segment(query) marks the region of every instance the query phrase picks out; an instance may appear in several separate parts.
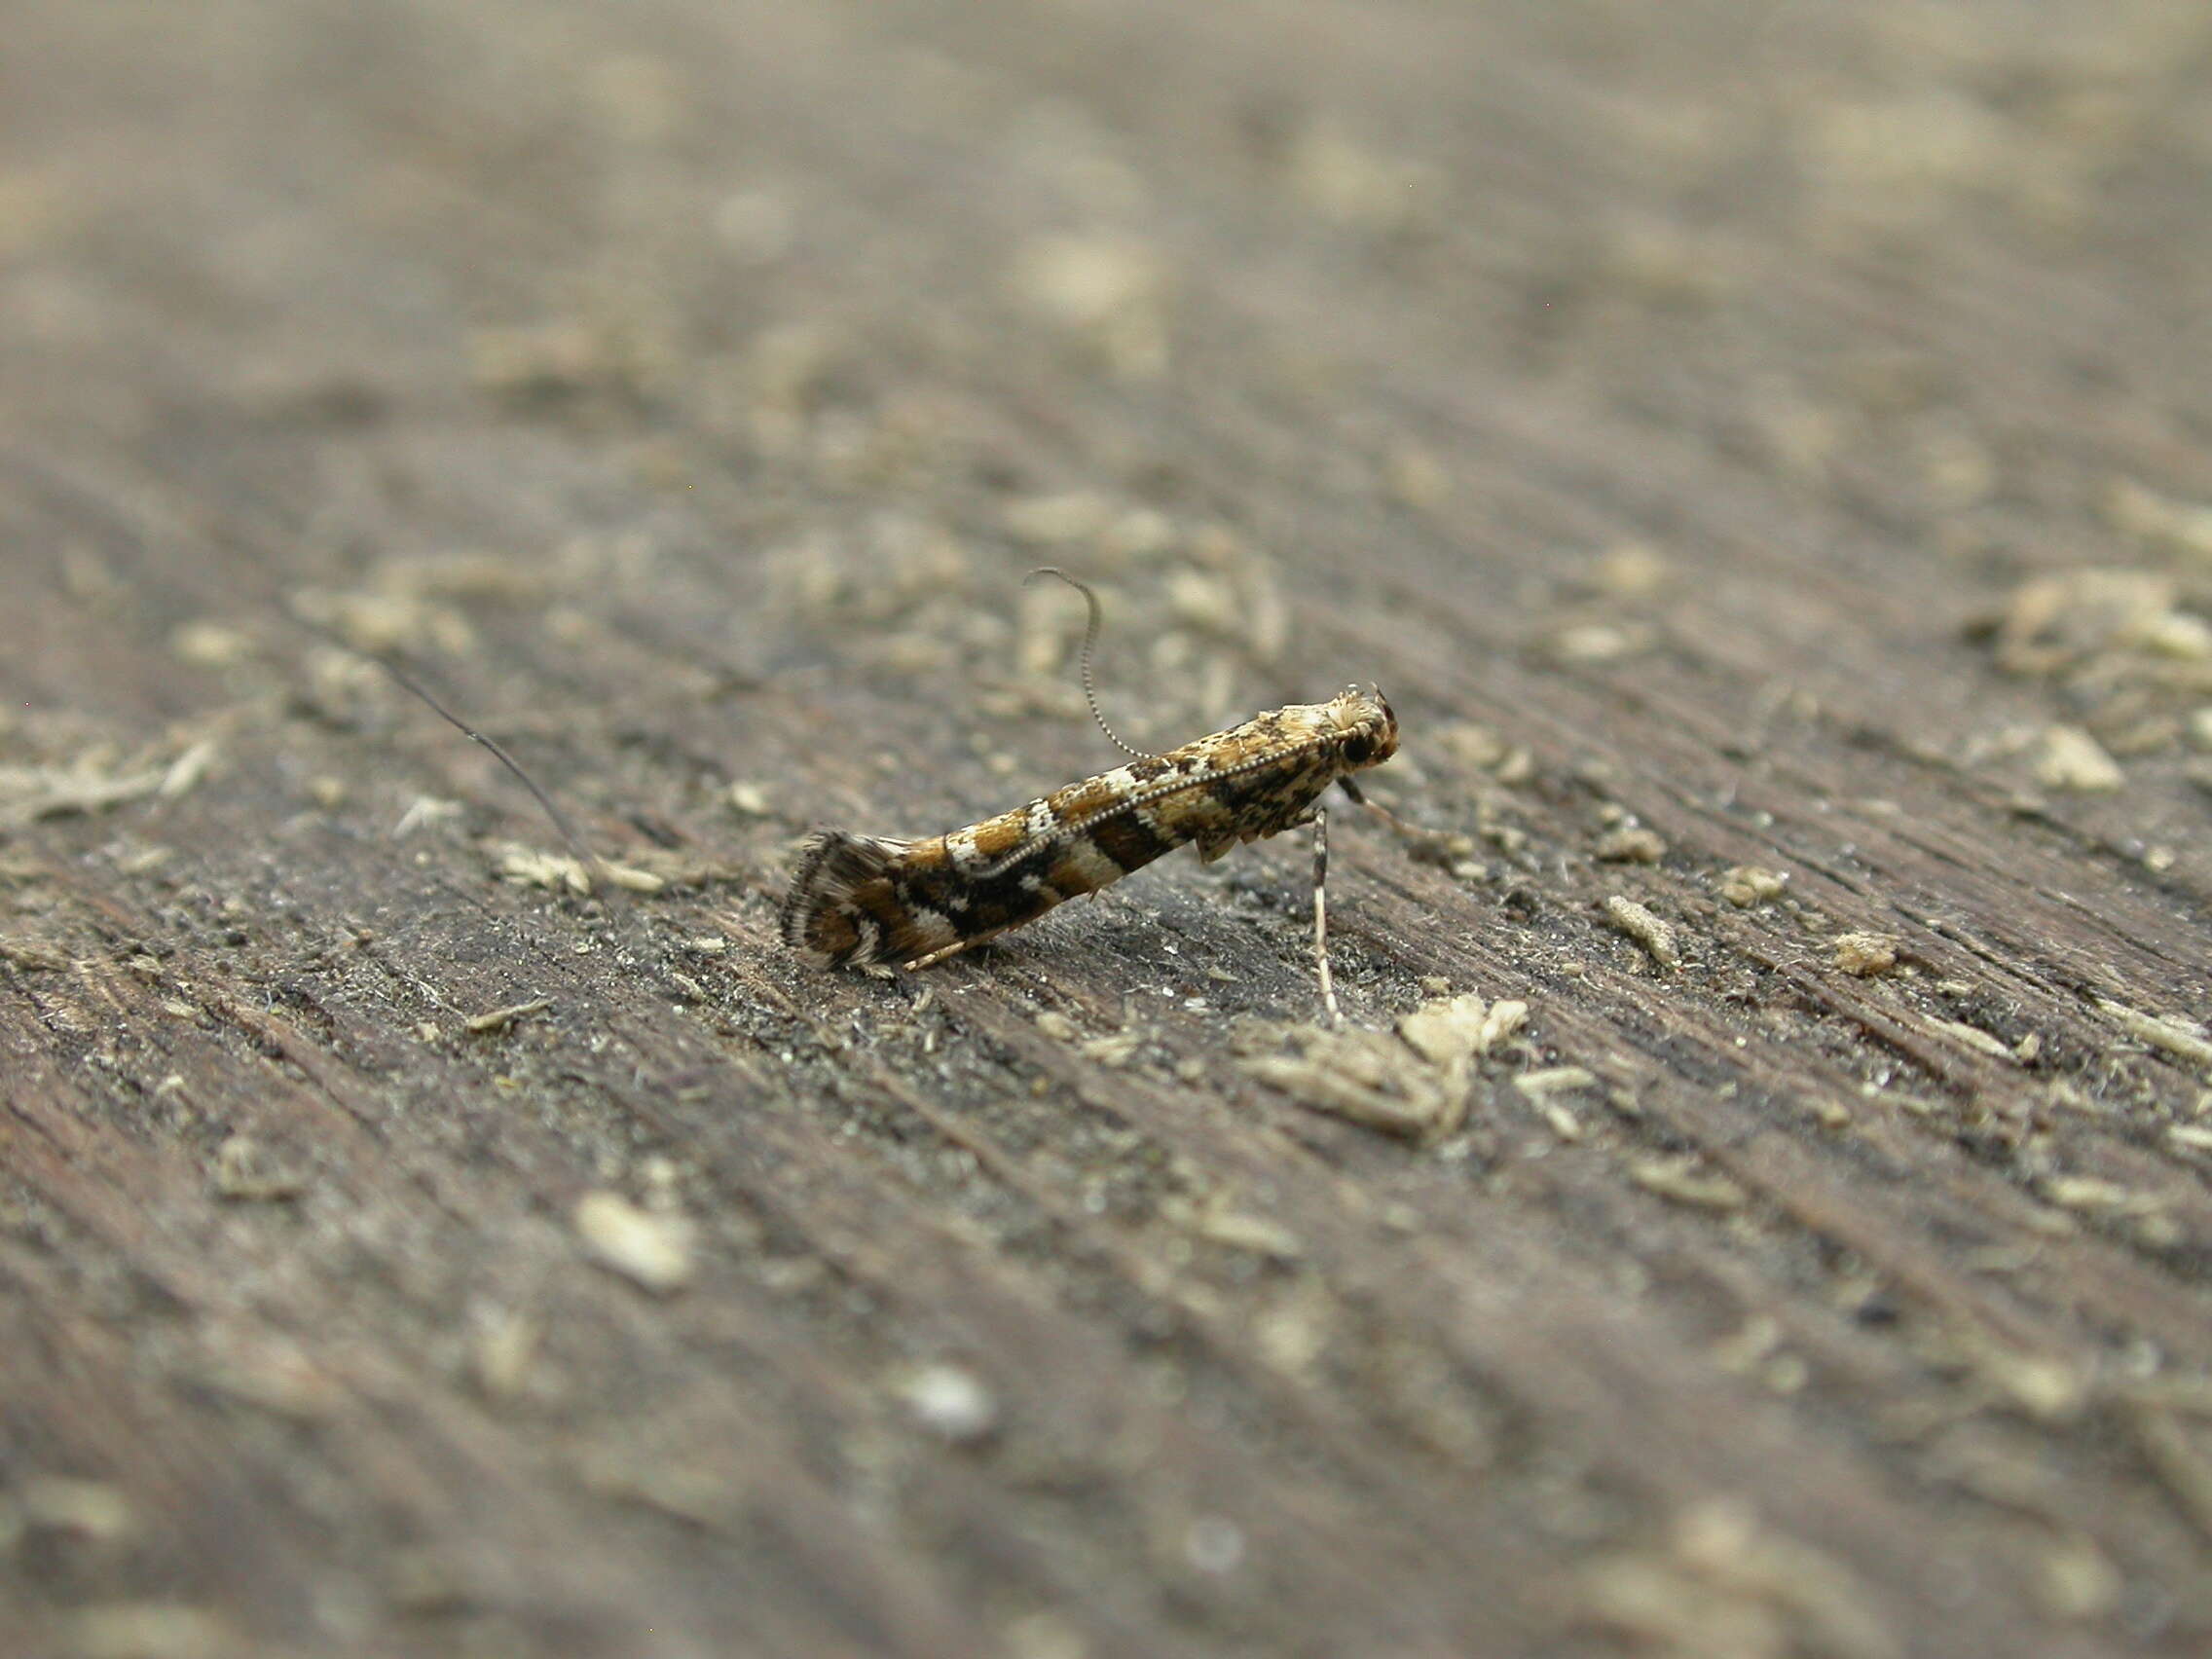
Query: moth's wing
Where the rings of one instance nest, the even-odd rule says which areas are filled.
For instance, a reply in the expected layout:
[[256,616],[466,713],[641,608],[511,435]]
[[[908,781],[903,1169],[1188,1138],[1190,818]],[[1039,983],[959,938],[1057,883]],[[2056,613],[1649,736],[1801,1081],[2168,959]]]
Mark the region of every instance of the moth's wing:
[[824,829],[806,842],[780,915],[780,931],[784,940],[821,965],[835,966],[876,961],[892,954],[877,916],[891,868],[911,843]]
[[1207,864],[1217,861],[1244,838],[1233,830],[1215,835],[1197,837],[1192,843],[1200,862]]

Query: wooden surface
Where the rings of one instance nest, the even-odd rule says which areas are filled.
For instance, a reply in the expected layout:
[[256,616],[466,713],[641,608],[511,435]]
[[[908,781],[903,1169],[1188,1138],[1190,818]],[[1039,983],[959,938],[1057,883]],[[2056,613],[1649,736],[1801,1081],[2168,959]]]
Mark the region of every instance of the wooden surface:
[[[2212,1050],[2206,1043],[2212,674],[2212,15],[2194,3],[1489,6],[1335,0],[237,4],[149,8],[16,0],[0,21],[0,1653],[24,1654],[1780,1655],[2187,1654],[2212,1639]],[[1104,589],[1103,700],[1138,743],[1172,745],[1259,708],[1381,680],[1406,735],[1374,791],[1450,849],[1339,814],[1331,903],[1349,1036],[1314,1032],[1303,844],[1163,866],[926,977],[818,976],[774,942],[778,884],[809,825],[933,833],[1112,762],[1073,691],[1074,599],[1018,578],[1051,561]],[[542,814],[494,763],[341,642],[394,653],[520,757],[640,891],[578,896]],[[1456,1057],[1421,1059],[1395,1022],[1471,993]]]

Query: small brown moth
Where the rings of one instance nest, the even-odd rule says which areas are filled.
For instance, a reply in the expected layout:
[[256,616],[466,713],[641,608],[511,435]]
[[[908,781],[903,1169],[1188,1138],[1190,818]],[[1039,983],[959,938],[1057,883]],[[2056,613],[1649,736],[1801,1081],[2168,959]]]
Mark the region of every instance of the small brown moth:
[[902,840],[824,829],[807,841],[780,916],[783,939],[821,966],[891,962],[914,971],[1037,919],[1064,901],[1091,894],[1188,842],[1209,863],[1233,847],[1310,823],[1314,830],[1314,949],[1323,1003],[1331,1020],[1340,1019],[1326,947],[1326,811],[1318,799],[1333,783],[1368,805],[1349,775],[1390,758],[1399,742],[1395,716],[1378,687],[1350,687],[1326,703],[1284,707],[1158,756],[1135,750],[1115,735],[1098,711],[1088,665],[1100,612],[1092,590],[1056,570],[1044,570],[1083,591],[1090,609],[1083,655],[1085,688],[1099,726],[1133,759],[993,818],[927,839]]

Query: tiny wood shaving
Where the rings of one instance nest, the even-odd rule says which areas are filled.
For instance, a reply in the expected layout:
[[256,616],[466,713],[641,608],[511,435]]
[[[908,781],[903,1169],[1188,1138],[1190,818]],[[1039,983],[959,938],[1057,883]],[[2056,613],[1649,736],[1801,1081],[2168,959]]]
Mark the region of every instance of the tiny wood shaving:
[[2202,1067],[2212,1068],[2212,1043],[2188,1023],[2175,1019],[2154,1015],[2113,1001],[2096,999],[2097,1009],[2131,1036],[2175,1057]]
[[1629,1172],[1637,1184],[1664,1198],[1692,1206],[1719,1210],[1732,1210],[1743,1206],[1748,1197],[1738,1184],[1726,1176],[1701,1172],[1694,1161],[1671,1160],[1646,1160],[1632,1165]]
[[470,1017],[465,1022],[465,1027],[470,1033],[481,1034],[497,1031],[525,1016],[544,1011],[554,1006],[550,997],[539,997],[529,1001],[508,1006]]
[[1607,915],[1617,929],[1640,944],[1662,970],[1678,966],[1679,955],[1675,929],[1643,905],[1624,897],[1614,896],[1604,902]]
[[1992,1034],[1978,1027],[1963,1022],[1931,1016],[1926,1019],[1927,1028],[1991,1057],[2017,1063],[2017,1058],[2012,1050]]

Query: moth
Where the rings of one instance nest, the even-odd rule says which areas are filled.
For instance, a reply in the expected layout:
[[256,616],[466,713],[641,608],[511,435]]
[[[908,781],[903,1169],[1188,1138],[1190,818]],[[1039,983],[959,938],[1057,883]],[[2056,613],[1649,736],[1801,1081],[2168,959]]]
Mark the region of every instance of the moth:
[[1094,719],[1130,760],[977,824],[912,841],[821,829],[804,844],[779,919],[783,940],[820,967],[893,963],[912,971],[925,968],[1035,920],[1066,901],[1091,894],[1188,843],[1209,864],[1234,847],[1310,824],[1313,830],[1313,945],[1323,1004],[1331,1020],[1341,1019],[1326,946],[1327,812],[1320,799],[1333,784],[1367,806],[1351,775],[1388,759],[1399,746],[1397,719],[1380,687],[1348,687],[1328,702],[1283,707],[1157,756],[1135,749],[1117,736],[1098,711],[1089,659],[1101,617],[1097,598],[1088,586],[1051,568],[1035,572],[1066,580],[1084,594],[1090,611],[1083,650],[1083,680]]

